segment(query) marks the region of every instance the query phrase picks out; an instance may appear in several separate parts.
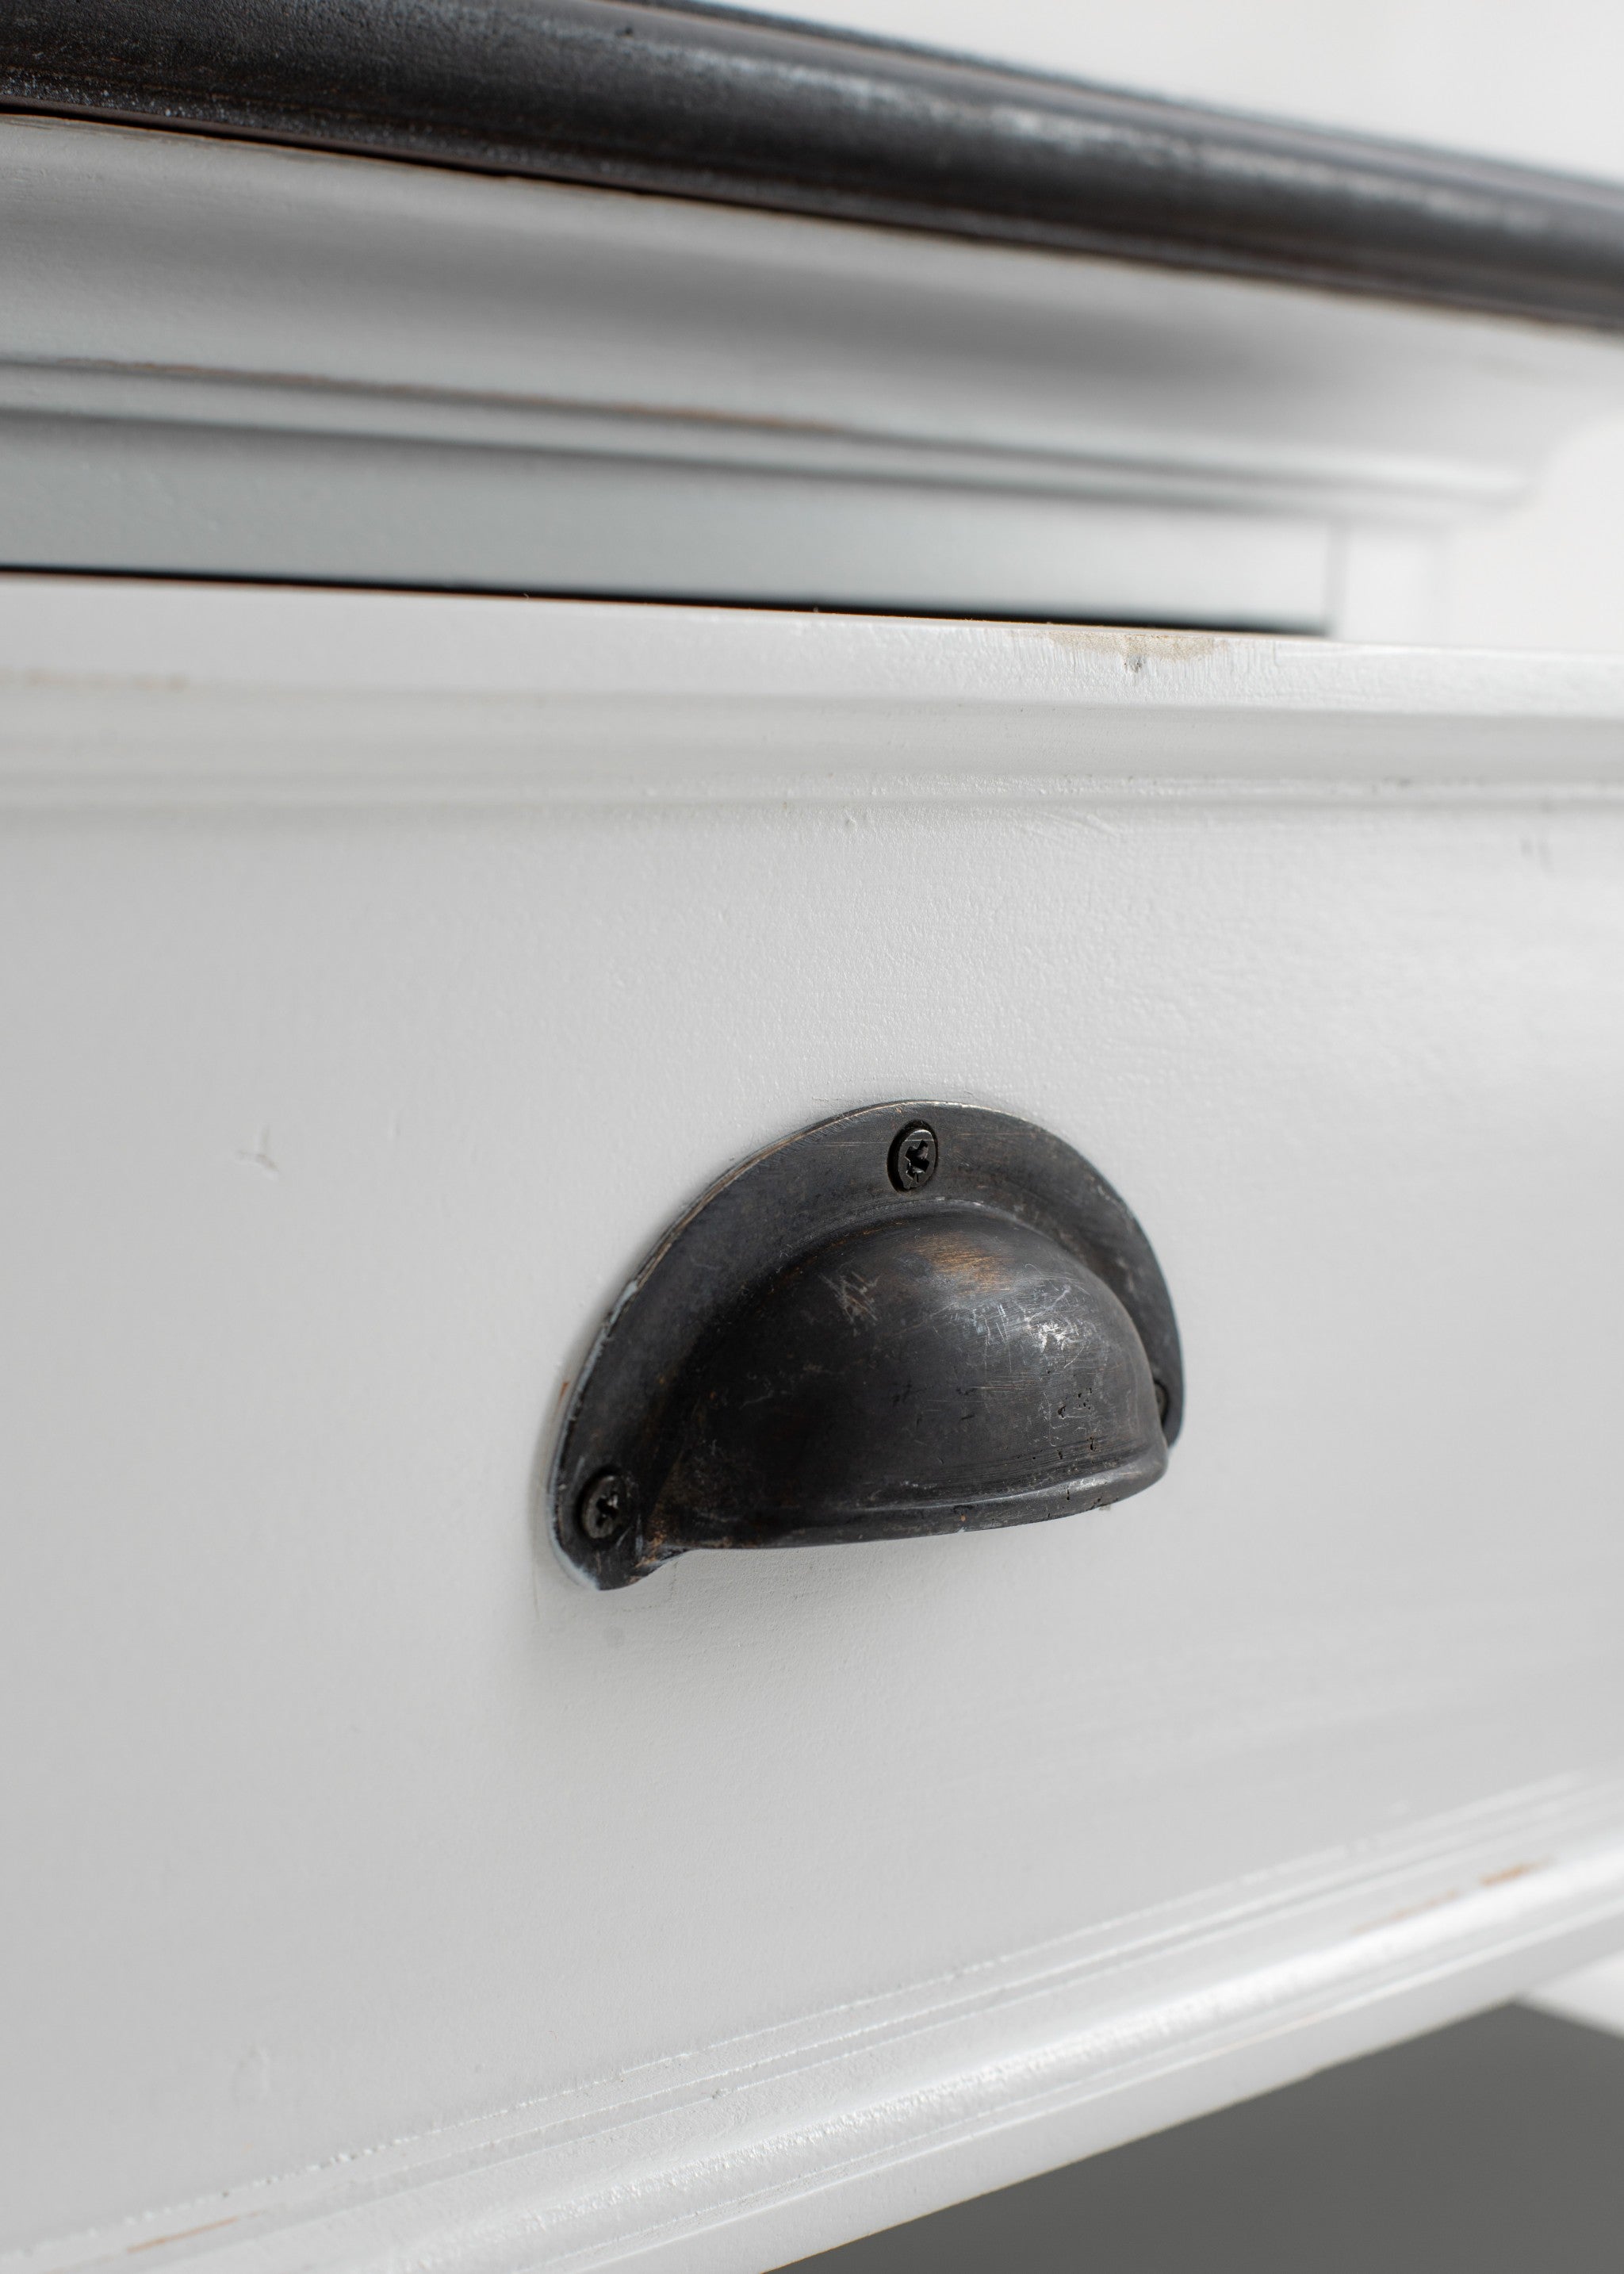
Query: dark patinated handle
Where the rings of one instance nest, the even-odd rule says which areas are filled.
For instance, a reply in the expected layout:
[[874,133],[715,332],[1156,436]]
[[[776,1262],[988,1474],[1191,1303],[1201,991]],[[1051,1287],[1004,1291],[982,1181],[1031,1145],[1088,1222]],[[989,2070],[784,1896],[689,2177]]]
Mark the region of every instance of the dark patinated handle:
[[872,1106],[801,1132],[733,1170],[665,1236],[605,1323],[566,1418],[552,1478],[553,1520],[561,1551],[593,1585],[623,1586],[682,1551],[872,1540],[1030,1522],[1105,1505],[1143,1489],[1162,1475],[1182,1416],[1182,1364],[1172,1307],[1149,1243],[1116,1192],[1063,1141],[1012,1116],[961,1104],[903,1103]]

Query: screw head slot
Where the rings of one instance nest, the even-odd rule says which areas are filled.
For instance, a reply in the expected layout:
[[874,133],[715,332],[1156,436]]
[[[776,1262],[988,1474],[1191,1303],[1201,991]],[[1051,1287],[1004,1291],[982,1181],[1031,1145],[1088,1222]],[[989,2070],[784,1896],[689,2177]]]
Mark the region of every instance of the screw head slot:
[[894,1188],[907,1193],[923,1188],[933,1178],[938,1163],[938,1145],[935,1131],[928,1125],[918,1121],[905,1127],[892,1141],[888,1158],[888,1173]]
[[634,1496],[630,1480],[620,1472],[610,1469],[598,1472],[583,1489],[577,1506],[577,1522],[583,1535],[596,1545],[607,1545],[620,1537],[632,1520]]

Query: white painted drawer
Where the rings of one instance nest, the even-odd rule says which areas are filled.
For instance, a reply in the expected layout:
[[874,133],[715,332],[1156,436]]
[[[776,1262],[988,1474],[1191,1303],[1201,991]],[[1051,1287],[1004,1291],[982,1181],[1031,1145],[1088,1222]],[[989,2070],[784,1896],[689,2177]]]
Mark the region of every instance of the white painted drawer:
[[[10,2239],[41,2270],[141,2250],[228,2270],[396,2263],[760,2268],[1514,1992],[1605,1946],[1624,1921],[1624,1564],[1614,1447],[1624,1058],[1624,664],[780,614],[14,580],[0,589],[8,1419],[0,1675],[25,1741],[7,1752]],[[1143,1218],[1168,1275],[1186,1345],[1189,1419],[1165,1481],[1120,1508],[1008,1533],[682,1562],[620,1597],[592,1596],[536,1546],[536,1495],[562,1388],[626,1270],[673,1213],[734,1158],[846,1105],[913,1095],[994,1103],[1043,1122],[1094,1158]]]

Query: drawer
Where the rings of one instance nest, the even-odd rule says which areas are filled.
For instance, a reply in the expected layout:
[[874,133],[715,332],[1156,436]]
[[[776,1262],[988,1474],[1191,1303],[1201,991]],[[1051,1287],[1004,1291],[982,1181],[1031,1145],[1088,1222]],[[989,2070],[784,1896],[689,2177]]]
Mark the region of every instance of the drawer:
[[[1211,635],[16,576],[0,584],[9,1424],[0,1451],[9,1525],[0,1675],[26,1740],[4,1762],[15,1889],[7,2238],[41,2274],[135,2250],[228,2273],[380,2263],[756,2269],[1122,2139],[1502,1998],[1599,1954],[1624,1934],[1624,1555],[1609,1418],[1623,1350],[1613,1284],[1624,1224],[1624,665]],[[584,1588],[553,1550],[545,1499],[560,1418],[605,1314],[659,1232],[732,1164],[810,1123],[892,1098],[985,1105],[1041,1125],[1093,1161],[1144,1224],[1178,1313],[1189,1400],[1166,1477],[1119,1505],[1005,1531],[678,1559],[618,1593]]]

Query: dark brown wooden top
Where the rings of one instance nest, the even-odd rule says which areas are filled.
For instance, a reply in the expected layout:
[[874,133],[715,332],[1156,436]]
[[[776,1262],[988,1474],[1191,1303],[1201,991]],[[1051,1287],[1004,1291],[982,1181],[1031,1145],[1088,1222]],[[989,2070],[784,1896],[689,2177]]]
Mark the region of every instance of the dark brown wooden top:
[[669,194],[1226,272],[1610,329],[1624,328],[1624,187],[1124,94],[735,13],[638,0],[16,0],[0,25],[0,106],[179,128]]

